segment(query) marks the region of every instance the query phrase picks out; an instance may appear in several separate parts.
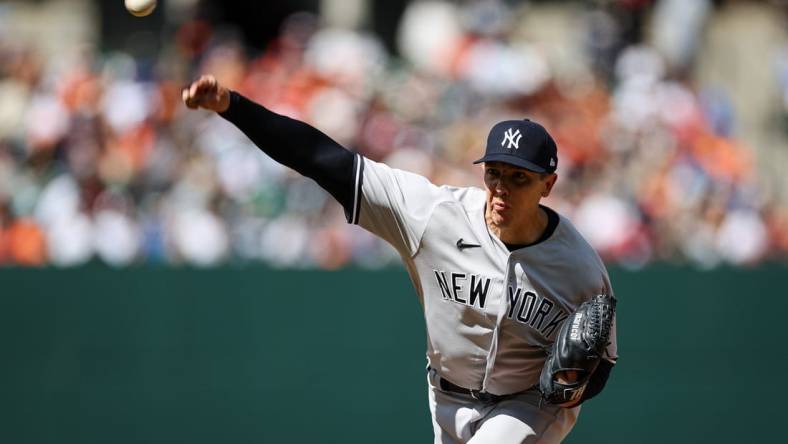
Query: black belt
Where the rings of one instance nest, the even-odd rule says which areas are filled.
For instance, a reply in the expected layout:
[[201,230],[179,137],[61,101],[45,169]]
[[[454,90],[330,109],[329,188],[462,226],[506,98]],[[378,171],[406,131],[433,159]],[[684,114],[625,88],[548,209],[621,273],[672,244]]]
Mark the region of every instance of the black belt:
[[[439,387],[441,390],[470,396],[477,400],[487,403],[493,403],[502,401],[512,396],[513,395],[496,395],[486,392],[465,388],[452,383],[439,375],[437,375],[439,380]],[[429,367],[427,371],[431,370]]]

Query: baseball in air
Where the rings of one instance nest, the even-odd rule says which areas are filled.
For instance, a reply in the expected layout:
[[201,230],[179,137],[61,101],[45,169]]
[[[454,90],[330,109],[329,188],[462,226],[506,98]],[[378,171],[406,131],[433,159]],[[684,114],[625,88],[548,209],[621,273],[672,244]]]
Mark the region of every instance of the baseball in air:
[[157,0],[124,0],[126,9],[133,15],[139,17],[143,17],[148,15],[152,13],[155,8],[157,4]]

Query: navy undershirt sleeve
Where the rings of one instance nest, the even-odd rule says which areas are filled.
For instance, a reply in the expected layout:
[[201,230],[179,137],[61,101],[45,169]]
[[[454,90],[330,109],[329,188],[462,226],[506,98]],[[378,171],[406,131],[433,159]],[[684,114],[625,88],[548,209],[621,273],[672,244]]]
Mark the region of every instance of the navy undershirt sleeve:
[[344,207],[346,214],[352,213],[356,194],[354,171],[356,162],[360,162],[357,156],[317,129],[303,122],[275,113],[232,90],[229,109],[219,115],[237,126],[253,143],[274,160],[314,180]]

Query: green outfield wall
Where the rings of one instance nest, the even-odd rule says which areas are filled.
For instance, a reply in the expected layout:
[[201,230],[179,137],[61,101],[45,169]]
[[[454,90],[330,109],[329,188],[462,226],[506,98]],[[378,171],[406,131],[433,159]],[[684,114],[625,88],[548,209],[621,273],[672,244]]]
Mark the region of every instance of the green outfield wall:
[[[430,443],[432,436],[426,400],[424,324],[419,304],[403,270],[286,271],[261,268],[179,269],[150,267],[115,270],[98,265],[75,270],[0,269],[0,443]],[[637,273],[614,269],[610,272],[619,300],[619,346],[621,359],[605,392],[586,404],[568,443],[784,443],[787,356],[788,266],[770,265],[758,268],[703,271],[671,266],[655,266]]]

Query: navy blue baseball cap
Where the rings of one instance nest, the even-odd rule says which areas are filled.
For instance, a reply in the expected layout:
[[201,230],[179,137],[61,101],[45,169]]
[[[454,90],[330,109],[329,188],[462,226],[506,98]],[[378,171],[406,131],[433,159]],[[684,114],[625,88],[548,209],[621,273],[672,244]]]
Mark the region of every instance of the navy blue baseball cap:
[[556,143],[543,126],[528,119],[522,120],[509,120],[500,122],[493,126],[488,135],[485,156],[473,163],[492,162],[496,161],[507,163],[539,173],[553,173],[557,167],[557,150]]

